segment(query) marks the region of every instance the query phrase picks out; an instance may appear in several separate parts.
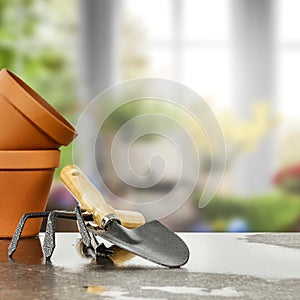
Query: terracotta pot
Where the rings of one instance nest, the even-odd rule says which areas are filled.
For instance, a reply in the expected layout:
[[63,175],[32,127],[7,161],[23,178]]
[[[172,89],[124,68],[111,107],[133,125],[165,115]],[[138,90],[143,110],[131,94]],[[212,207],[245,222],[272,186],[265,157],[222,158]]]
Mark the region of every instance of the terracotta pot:
[[[21,239],[19,242],[18,247],[15,253],[14,254],[14,260],[18,262],[18,263],[31,264],[41,264],[43,261],[43,253],[39,237],[32,237],[34,238],[29,238]],[[4,239],[0,240],[0,262],[7,262],[8,258],[8,248],[11,241],[10,239]],[[16,274],[12,273],[10,274],[14,275]]]
[[56,149],[63,145],[68,145],[77,135],[76,131],[68,121],[38,94],[18,77],[6,69],[2,69],[0,73],[0,150],[26,150]]
[[[59,165],[60,155],[60,150],[41,150],[39,151],[0,151],[0,189],[1,193],[0,200],[0,237],[12,237],[19,220],[23,214],[30,212],[36,212],[45,210],[50,189],[55,169]],[[39,233],[42,219],[32,219],[27,222],[23,232],[22,237],[33,236]]]

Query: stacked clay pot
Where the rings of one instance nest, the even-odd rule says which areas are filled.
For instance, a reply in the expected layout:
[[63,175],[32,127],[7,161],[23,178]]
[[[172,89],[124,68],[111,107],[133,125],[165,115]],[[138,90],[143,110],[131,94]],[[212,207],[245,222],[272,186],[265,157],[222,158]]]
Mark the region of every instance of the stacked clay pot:
[[[2,69],[0,73],[0,189],[1,193],[0,200],[0,238],[12,237],[21,216],[26,213],[44,211],[46,206],[55,169],[59,166],[60,158],[60,146],[69,144],[77,135],[76,131],[68,121],[38,94],[17,76],[6,69]],[[39,233],[42,219],[33,219],[28,221],[24,228],[22,237],[33,236]]]

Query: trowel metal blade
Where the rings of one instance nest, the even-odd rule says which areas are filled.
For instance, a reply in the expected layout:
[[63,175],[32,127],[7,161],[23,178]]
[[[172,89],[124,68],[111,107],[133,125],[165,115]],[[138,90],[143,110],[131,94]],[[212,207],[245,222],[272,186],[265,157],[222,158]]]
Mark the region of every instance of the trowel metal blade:
[[116,222],[112,222],[108,227],[106,231],[101,231],[91,228],[88,229],[95,234],[100,236],[119,247],[158,264],[173,268],[182,266],[189,260],[189,249],[182,239],[159,222],[160,221],[155,220],[146,223],[143,225],[134,229],[128,229],[120,225]]

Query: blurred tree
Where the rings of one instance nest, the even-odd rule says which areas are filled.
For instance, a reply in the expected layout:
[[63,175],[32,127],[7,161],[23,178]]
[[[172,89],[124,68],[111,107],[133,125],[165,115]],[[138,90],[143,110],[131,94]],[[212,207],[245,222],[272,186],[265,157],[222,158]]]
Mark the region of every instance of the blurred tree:
[[[0,0],[0,68],[6,68],[17,74],[67,118],[71,121],[75,121],[76,104],[77,100],[76,82],[74,65],[74,49],[71,47],[76,28],[76,23],[74,18],[76,6],[77,1],[65,2],[61,5],[61,1],[53,0],[47,1],[25,0],[14,1],[8,0]],[[62,149],[61,166],[71,162],[71,146]]]

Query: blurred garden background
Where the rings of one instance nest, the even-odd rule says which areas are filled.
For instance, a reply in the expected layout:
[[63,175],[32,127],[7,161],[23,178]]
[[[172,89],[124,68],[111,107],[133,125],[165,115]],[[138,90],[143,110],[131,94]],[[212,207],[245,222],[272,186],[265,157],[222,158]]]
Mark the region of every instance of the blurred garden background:
[[[180,82],[196,91],[214,110],[223,130],[227,151],[227,165],[221,187],[212,201],[202,209],[198,207],[199,196],[202,191],[202,177],[191,196],[181,208],[162,220],[169,228],[178,231],[300,231],[300,91],[298,82],[300,75],[300,19],[298,15],[300,2],[296,0],[100,0],[0,0],[0,67],[9,69],[21,77],[75,125],[81,112],[88,103],[103,90],[123,81],[147,77],[165,78]],[[114,113],[105,125],[104,131],[107,136],[107,145],[103,145],[103,173],[111,189],[125,197],[136,197],[136,190],[119,186],[111,165],[106,162],[112,134],[132,117],[150,111],[170,112],[170,108],[162,106],[145,107],[138,104],[123,107]],[[58,168],[47,208],[73,209],[75,201],[58,181]],[[175,180],[172,174],[150,192],[160,195],[173,187]],[[164,148],[163,142],[145,138],[139,151],[152,148]],[[72,162],[72,145],[62,149],[61,167]],[[60,231],[76,230],[76,225],[70,222],[58,224]],[[202,163],[205,172],[205,164],[210,160],[203,144]],[[183,115],[175,115],[191,129],[194,125]],[[193,135],[201,143],[201,135],[196,130]],[[87,157],[81,164],[87,166],[89,162]],[[143,165],[144,161],[137,159],[137,166]]]

